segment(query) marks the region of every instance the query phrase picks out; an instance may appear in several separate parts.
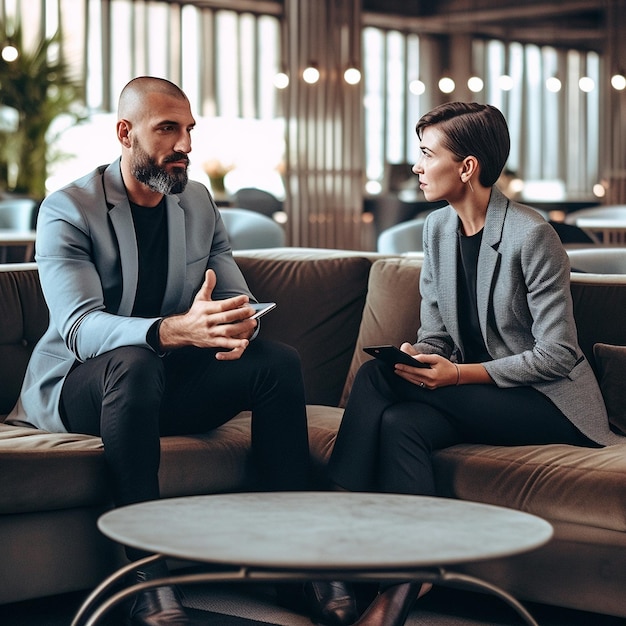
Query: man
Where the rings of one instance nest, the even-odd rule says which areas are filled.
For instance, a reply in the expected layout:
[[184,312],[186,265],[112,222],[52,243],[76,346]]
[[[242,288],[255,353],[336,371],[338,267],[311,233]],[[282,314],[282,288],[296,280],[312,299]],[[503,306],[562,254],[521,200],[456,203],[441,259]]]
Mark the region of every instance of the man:
[[[299,359],[293,348],[255,338],[258,321],[252,319],[251,294],[235,262],[219,212],[205,186],[186,178],[194,121],[187,96],[174,84],[163,79],[139,76],[128,83],[120,95],[117,128],[122,157],[47,197],[38,216],[36,255],[43,291],[50,310],[50,326],[33,352],[18,403],[10,417],[50,431],[70,431],[102,436],[116,506],[158,498],[159,436],[203,432],[223,424],[244,409],[253,410],[252,450],[260,489],[282,490],[306,488],[308,475],[308,448],[304,393]],[[131,609],[130,622],[135,625],[192,624],[173,590],[167,587],[140,594]],[[168,574],[161,565],[136,572],[139,581]],[[127,551],[131,560],[145,555],[135,550]]]

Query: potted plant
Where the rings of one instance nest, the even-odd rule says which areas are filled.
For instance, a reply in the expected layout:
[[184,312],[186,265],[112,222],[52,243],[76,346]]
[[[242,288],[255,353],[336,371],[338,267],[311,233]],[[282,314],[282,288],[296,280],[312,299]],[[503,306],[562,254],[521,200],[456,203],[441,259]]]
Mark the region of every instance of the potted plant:
[[81,81],[72,77],[69,66],[62,55],[61,34],[59,30],[51,37],[42,39],[30,50],[23,47],[22,27],[11,28],[5,23],[0,23],[0,36],[4,42],[9,42],[17,51],[17,57],[6,61],[4,51],[0,59],[0,105],[4,112],[12,113],[13,128],[0,127],[0,189],[41,200],[45,195],[48,166],[53,160],[60,157],[54,146],[55,137],[51,136],[51,123],[62,114],[70,115],[76,123],[84,118],[81,105],[84,100],[84,89]]

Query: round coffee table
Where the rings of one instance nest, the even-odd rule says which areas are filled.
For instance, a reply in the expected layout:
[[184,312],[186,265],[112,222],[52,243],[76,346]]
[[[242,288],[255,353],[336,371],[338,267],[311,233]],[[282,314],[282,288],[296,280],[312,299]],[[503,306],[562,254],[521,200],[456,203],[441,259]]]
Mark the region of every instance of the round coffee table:
[[[248,580],[279,581],[317,579],[372,580],[416,580],[486,591],[496,595],[513,607],[530,626],[538,626],[525,608],[508,593],[480,579],[447,570],[445,566],[506,556],[531,550],[547,542],[552,536],[551,524],[535,516],[501,507],[444,498],[371,493],[318,492],[275,493],[264,492],[175,498],[142,503],[113,510],[103,515],[98,522],[101,532],[118,542],[156,555],[124,567],[102,583],[87,599],[76,615],[71,626],[94,626],[105,613],[125,599],[142,590],[168,584],[192,584],[209,581]],[[211,571],[180,575],[136,584],[105,598],[111,587],[140,564],[168,557],[213,565]]]

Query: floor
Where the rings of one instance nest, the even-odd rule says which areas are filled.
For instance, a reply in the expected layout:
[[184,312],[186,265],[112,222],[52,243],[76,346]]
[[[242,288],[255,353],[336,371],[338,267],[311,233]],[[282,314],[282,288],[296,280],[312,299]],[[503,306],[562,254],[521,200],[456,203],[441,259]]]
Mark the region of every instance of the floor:
[[[273,587],[266,584],[232,583],[219,585],[190,587],[186,588],[186,604],[193,609],[193,613],[206,619],[207,626],[260,626],[269,624],[283,626],[312,626],[308,617],[277,606]],[[511,609],[498,600],[482,594],[437,587],[417,603],[405,626],[515,626],[523,623]],[[0,625],[5,626],[69,626],[74,615],[84,596],[81,592],[39,600],[0,606]],[[626,619],[531,604],[525,605],[540,626],[626,626]],[[123,621],[120,615],[113,614],[106,621],[106,626],[121,626]]]

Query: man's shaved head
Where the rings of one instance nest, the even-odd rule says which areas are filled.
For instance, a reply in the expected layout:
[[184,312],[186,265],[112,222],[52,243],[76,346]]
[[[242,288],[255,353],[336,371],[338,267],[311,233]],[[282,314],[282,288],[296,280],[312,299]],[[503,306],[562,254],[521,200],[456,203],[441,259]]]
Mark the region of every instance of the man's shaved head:
[[[118,108],[117,135],[122,147],[122,174],[130,197],[135,203],[148,207],[155,198],[154,194],[173,194],[182,193],[188,181],[187,170],[189,163],[188,154],[191,150],[190,132],[195,125],[188,98],[178,86],[165,79],[147,76],[133,78],[120,93]],[[136,187],[134,181],[141,184]]]
[[120,95],[118,106],[118,119],[122,119],[135,120],[145,112],[146,98],[149,94],[160,94],[179,99],[187,100],[185,93],[175,84],[165,79],[147,76],[142,76],[133,79],[125,86]]

